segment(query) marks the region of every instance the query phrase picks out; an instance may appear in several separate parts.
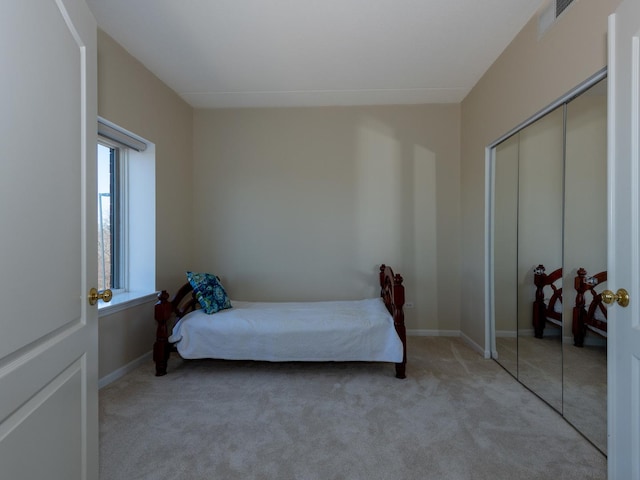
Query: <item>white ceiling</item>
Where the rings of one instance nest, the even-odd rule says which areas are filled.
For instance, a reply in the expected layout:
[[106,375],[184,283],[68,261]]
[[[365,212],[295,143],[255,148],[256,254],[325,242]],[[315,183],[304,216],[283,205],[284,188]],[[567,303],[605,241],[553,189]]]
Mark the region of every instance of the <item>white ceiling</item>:
[[346,105],[403,104],[460,102],[541,5],[544,0],[87,0],[100,27],[192,106],[198,108]]

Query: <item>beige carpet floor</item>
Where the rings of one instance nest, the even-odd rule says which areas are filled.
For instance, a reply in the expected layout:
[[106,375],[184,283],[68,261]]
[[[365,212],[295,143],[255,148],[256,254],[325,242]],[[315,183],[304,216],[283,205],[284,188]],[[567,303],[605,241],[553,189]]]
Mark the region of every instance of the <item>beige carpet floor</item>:
[[231,362],[212,360],[185,361],[173,356],[166,377],[154,377],[152,364],[139,368],[100,391],[100,471],[102,480],[225,479],[367,479],[475,479],[606,479],[606,458],[544,402],[524,388],[494,361],[484,359],[457,338],[410,337],[408,344],[409,361],[406,380],[395,379],[393,365],[368,363],[287,363]]

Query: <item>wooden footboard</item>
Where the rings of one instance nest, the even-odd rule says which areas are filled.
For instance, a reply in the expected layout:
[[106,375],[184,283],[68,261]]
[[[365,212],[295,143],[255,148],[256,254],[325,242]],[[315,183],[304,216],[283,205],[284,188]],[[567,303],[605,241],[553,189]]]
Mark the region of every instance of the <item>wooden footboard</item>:
[[190,283],[187,283],[181,287],[173,298],[169,301],[169,295],[167,291],[163,290],[158,296],[159,301],[154,305],[154,317],[157,323],[156,340],[153,347],[153,357],[156,367],[156,376],[162,376],[166,374],[168,361],[170,353],[176,349],[169,342],[170,332],[176,320],[199,307]]
[[393,269],[383,264],[380,267],[380,276],[381,296],[386,306],[393,318],[396,331],[403,345],[403,358],[402,362],[396,364],[396,377],[402,379],[406,378],[406,329],[404,321],[404,316],[403,307],[405,300],[405,294],[402,275],[398,274],[394,275]]
[[[582,267],[577,270],[577,275],[574,280],[574,287],[576,291],[575,305],[573,309],[573,317],[572,332],[574,336],[574,345],[577,347],[583,347],[586,334],[589,326],[595,327],[597,332],[607,332],[607,323],[596,318],[596,312],[599,311],[606,320],[607,314],[607,310],[605,305],[603,304],[601,294],[595,290],[595,287],[607,281],[607,270],[588,277],[586,270]],[[591,299],[587,305],[585,295],[586,293],[590,293]]]
[[[176,320],[199,307],[198,302],[189,283],[185,283],[178,291],[174,297],[170,299],[168,292],[163,290],[158,296],[158,300],[154,308],[154,317],[157,323],[156,338],[153,348],[153,358],[156,368],[156,376],[164,376],[167,372],[167,365],[171,352],[175,350],[174,346],[169,341],[169,336]],[[387,309],[393,317],[394,326],[403,346],[403,361],[395,364],[396,370],[396,377],[402,379],[406,378],[406,330],[404,320],[403,306],[405,301],[405,296],[402,275],[394,274],[391,268],[383,264],[380,268],[379,279],[381,290],[381,294]]]

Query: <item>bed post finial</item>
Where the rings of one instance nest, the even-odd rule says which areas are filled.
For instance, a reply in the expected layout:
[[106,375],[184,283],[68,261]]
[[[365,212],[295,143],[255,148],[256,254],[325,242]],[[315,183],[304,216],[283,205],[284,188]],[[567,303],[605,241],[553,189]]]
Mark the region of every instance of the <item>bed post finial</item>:
[[545,314],[544,293],[543,289],[546,284],[546,269],[541,263],[533,269],[534,275],[534,284],[536,287],[532,321],[534,328],[534,336],[537,338],[542,338],[545,325]]
[[396,377],[402,379],[406,378],[406,365],[407,361],[406,354],[406,329],[404,319],[404,313],[403,308],[405,301],[405,291],[403,283],[403,278],[399,273],[394,275],[393,294],[395,307],[394,316],[394,325],[403,345],[403,362],[396,364]]
[[407,361],[406,354],[406,328],[404,322],[404,317],[403,306],[405,302],[405,295],[402,276],[399,274],[394,274],[393,270],[385,264],[381,264],[379,276],[381,291],[381,295],[387,309],[392,316],[395,329],[403,345],[403,357],[402,362],[395,364],[396,368],[396,377],[401,379],[406,378],[406,365]]
[[403,314],[403,308],[405,301],[405,292],[403,284],[403,277],[399,274],[395,274],[393,283],[393,287],[394,303],[397,309],[399,309]]
[[574,346],[579,347],[583,347],[586,333],[586,327],[583,318],[586,314],[585,305],[585,299],[584,295],[588,287],[585,281],[587,273],[586,268],[580,267],[577,271],[577,275],[574,279],[574,288],[577,292],[573,309],[572,328],[572,333],[574,337]]

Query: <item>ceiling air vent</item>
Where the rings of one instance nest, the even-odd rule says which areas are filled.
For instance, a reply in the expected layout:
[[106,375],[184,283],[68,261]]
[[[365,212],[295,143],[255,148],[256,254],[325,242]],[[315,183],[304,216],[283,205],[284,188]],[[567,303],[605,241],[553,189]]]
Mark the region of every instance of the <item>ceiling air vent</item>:
[[550,0],[540,12],[538,22],[538,38],[540,38],[551,26],[555,21],[570,5],[575,0]]
[[556,0],[555,3],[556,4],[555,9],[556,12],[555,15],[556,18],[560,16],[560,14],[574,1],[572,0]]

